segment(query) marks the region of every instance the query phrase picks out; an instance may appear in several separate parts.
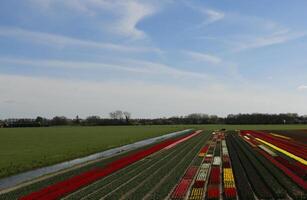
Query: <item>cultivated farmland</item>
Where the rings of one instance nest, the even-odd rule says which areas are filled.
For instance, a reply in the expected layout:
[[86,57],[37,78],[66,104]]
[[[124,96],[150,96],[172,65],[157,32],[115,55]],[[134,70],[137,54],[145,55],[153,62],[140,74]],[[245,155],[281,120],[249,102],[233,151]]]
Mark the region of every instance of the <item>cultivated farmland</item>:
[[268,131],[254,130],[231,131],[192,130],[183,134],[128,152],[95,162],[16,188],[0,195],[0,200],[15,199],[29,200],[34,199],[67,199],[105,199],[109,200],[128,199],[142,200],[147,199],[170,199],[174,200],[193,199],[293,199],[303,200],[307,198],[306,172],[307,144],[304,142],[307,136],[304,130],[290,130],[284,131],[272,130]]
[[45,166],[72,159],[77,158],[119,146],[145,139],[184,129],[184,127],[176,126],[111,126],[89,127],[67,127],[32,128],[20,128],[0,129],[0,136],[1,140],[0,151],[0,177],[4,177],[10,175],[40,167]]
[[149,125],[145,126],[110,126],[82,127],[78,126],[74,127],[67,126],[61,127],[35,128],[20,128],[0,129],[0,136],[1,140],[0,151],[0,178],[4,177],[36,168],[50,165],[64,161],[85,156],[108,149],[124,145],[130,143],[148,138],[159,136],[168,133],[191,128],[209,130],[214,130],[224,128],[231,130],[241,129],[256,130],[266,130],[307,129],[306,125],[162,125]]

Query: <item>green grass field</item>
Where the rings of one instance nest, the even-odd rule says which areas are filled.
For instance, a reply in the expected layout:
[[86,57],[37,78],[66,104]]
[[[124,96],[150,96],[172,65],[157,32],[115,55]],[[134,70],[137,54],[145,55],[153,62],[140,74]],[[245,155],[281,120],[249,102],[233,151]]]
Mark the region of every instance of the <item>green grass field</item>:
[[166,126],[115,126],[93,127],[61,127],[39,128],[22,128],[0,129],[0,177],[3,177],[31,169],[49,165],[98,152],[115,147],[141,140],[147,138],[153,137],[172,132],[189,128],[212,130],[223,128],[231,130],[240,129],[268,130],[307,129],[307,125],[168,125]]

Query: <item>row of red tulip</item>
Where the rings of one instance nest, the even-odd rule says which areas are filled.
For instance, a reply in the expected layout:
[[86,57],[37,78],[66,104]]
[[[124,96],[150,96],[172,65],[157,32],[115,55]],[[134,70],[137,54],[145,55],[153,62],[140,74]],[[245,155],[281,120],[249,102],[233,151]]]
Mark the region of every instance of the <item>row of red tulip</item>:
[[281,163],[278,161],[273,157],[266,153],[262,151],[259,151],[260,153],[275,165],[281,170],[294,181],[294,182],[305,190],[307,190],[307,182],[305,181],[290,170],[282,163]]
[[291,153],[306,160],[307,158],[307,148],[302,148],[301,144],[297,144],[295,141],[291,141],[280,138],[269,134],[258,131],[241,131],[241,134],[247,134],[251,135],[256,138],[259,138],[273,144],[274,145]]
[[[181,180],[177,185],[173,191],[171,195],[171,199],[175,200],[180,199],[184,199],[186,196],[190,187],[195,176],[198,171],[199,166],[190,166],[185,173],[182,179]],[[204,181],[196,180],[195,180],[193,184],[193,188],[203,188],[204,186]],[[206,152],[207,152],[207,150],[205,151],[203,150],[207,148],[208,150],[209,146],[207,145],[201,149],[199,153],[200,154]],[[199,196],[198,191],[195,190],[195,191],[190,193],[191,194],[193,195],[197,193]],[[210,141],[209,139],[208,143]],[[192,191],[193,191],[193,189],[191,189]]]
[[208,185],[207,192],[207,198],[210,199],[219,199],[220,195],[220,192],[219,185]]
[[[288,160],[278,155],[274,156],[271,155],[261,149],[258,149],[259,152],[274,164],[280,169],[287,175],[297,184],[306,190],[307,188],[307,184],[305,180],[304,182],[304,177],[306,177],[306,166],[290,158],[291,162]],[[255,140],[255,137],[259,137],[258,132],[254,134],[254,131],[241,131],[241,135],[243,135],[243,136],[247,134],[249,138],[249,141],[256,145],[257,146],[261,144]],[[279,145],[273,142],[271,143],[275,145]],[[246,138],[242,137],[244,138],[246,142]]]
[[290,161],[280,156],[276,156],[275,159],[296,174],[304,179],[304,178],[306,179],[307,177],[307,173],[306,166],[300,166],[300,163],[293,161],[290,162]]
[[213,134],[213,137],[207,143],[207,144],[201,151],[203,155],[202,165],[201,165],[195,180],[194,181],[189,198],[189,199],[193,199],[198,200],[203,199],[203,198],[205,191],[205,187],[208,180],[207,178],[210,172],[210,170],[213,160],[213,156],[214,150],[216,146],[216,142],[218,138],[217,134]]
[[190,166],[187,170],[183,177],[183,179],[193,179],[195,176],[198,170],[198,166]]
[[235,199],[237,194],[236,188],[224,188],[224,193],[225,199]]
[[175,188],[173,192],[172,191],[171,199],[182,199],[186,196],[186,192],[187,193],[192,181],[191,179],[181,179],[181,180]]
[[[211,200],[216,199],[220,199],[220,164],[221,164],[220,160],[221,150],[220,152],[221,146],[220,148],[221,142],[221,140],[224,138],[223,133],[216,133],[213,141],[215,141],[214,145],[215,149],[214,157],[212,165],[211,164],[210,174],[207,187],[206,195],[206,199],[210,199]],[[219,162],[214,162],[214,160],[217,161],[219,160]],[[219,149],[219,151],[216,150]]]
[[209,149],[209,145],[204,146],[201,150],[200,153],[207,153],[208,149]]
[[[176,139],[169,139],[144,150],[142,150],[112,162],[105,166],[105,167],[93,169],[89,171],[75,176],[68,179],[64,181],[59,182],[44,188],[40,190],[29,194],[20,198],[22,200],[54,200],[64,196],[76,190],[108,175],[133,163],[138,161],[143,158],[163,149],[168,146],[181,140],[190,136],[192,134],[188,134]],[[192,135],[196,133],[194,132]]]
[[[281,170],[288,176],[298,185],[304,189],[307,190],[307,184],[302,177],[298,176],[297,173],[301,173],[296,169],[294,172],[293,164],[298,162],[293,161],[292,164],[289,164],[289,162],[278,155],[274,156],[271,155],[261,149],[257,149],[260,153],[275,165]],[[241,131],[241,135],[248,135],[249,139],[249,141],[253,141],[256,145],[259,145],[260,143],[254,139],[255,135],[253,132],[254,131]],[[304,171],[306,174],[306,169],[304,169],[304,166],[298,164],[295,166],[299,168],[302,170],[302,174]]]
[[165,147],[164,149],[169,149],[187,140],[197,135],[203,131],[201,130],[197,130],[199,131],[196,131],[192,134],[187,136],[180,139]]
[[211,169],[210,177],[209,182],[211,184],[220,184],[220,166],[212,166]]

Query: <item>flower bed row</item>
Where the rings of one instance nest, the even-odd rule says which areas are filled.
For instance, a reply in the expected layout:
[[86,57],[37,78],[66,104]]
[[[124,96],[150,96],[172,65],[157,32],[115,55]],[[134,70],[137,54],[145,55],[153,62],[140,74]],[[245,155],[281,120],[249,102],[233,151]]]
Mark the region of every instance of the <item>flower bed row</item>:
[[245,157],[250,163],[255,170],[256,173],[262,178],[263,182],[263,186],[269,189],[271,194],[277,199],[282,198],[286,198],[287,194],[285,190],[276,179],[259,161],[255,156],[254,154],[249,151],[244,143],[239,137],[237,134],[235,137],[235,141],[238,146],[239,150],[243,153]]
[[177,185],[173,191],[171,195],[171,199],[183,199],[186,195],[191,184],[198,170],[198,166],[190,166],[185,173],[183,177],[179,183]]
[[[109,200],[117,200],[128,194],[134,194],[136,199],[142,199],[142,196],[147,193],[149,189],[151,189],[156,186],[159,181],[165,176],[165,173],[169,173],[173,168],[183,160],[187,160],[185,156],[191,157],[192,154],[196,154],[198,152],[194,149],[201,149],[201,144],[200,140],[205,136],[201,134],[184,143],[178,145],[170,150],[174,152],[171,155],[165,159],[163,156],[158,159],[157,160],[153,167],[145,168],[139,172],[139,174],[134,177],[130,177],[124,184],[120,185],[115,185],[108,190],[104,189],[99,192],[89,196],[85,199],[92,200],[97,200],[102,198]],[[176,184],[171,180],[164,184],[163,183],[164,188],[156,188],[160,190],[159,195],[167,195],[169,192],[169,184]],[[176,170],[179,172],[181,170]]]
[[[307,148],[307,144],[303,143],[298,139],[299,140],[295,139],[291,138],[293,137],[289,137],[275,133],[271,133],[273,132],[269,133],[271,135],[276,138],[277,138],[282,141],[289,145],[294,147],[296,148],[300,148],[302,147]],[[267,134],[269,132],[264,131],[260,131],[263,133]],[[296,132],[300,131],[298,130],[296,131],[294,132]],[[303,134],[305,133],[300,133]],[[305,151],[306,153],[306,150]]]
[[[199,167],[197,166],[200,164],[198,160],[199,158],[200,157],[196,157],[193,162],[194,165],[189,167],[186,171],[180,182],[177,185],[171,194],[171,199],[184,199],[186,196],[194,178],[197,172]],[[181,187],[181,182],[185,182],[187,181],[190,183],[184,187]],[[200,167],[200,171],[202,168],[203,167]],[[157,192],[160,193],[160,191]],[[201,150],[202,152],[202,149]],[[194,192],[195,194],[195,191]]]
[[207,177],[209,168],[210,168],[210,164],[206,163],[204,163],[201,165],[196,178],[196,181],[205,181]]
[[[291,140],[296,140],[294,141],[302,145],[302,147],[307,148],[307,136],[306,138],[307,129],[302,129],[298,130],[299,129],[295,130],[277,130],[279,131],[274,130],[273,132],[279,135],[280,136],[291,138]],[[272,133],[272,131],[262,131],[268,133]]]
[[[198,170],[199,166],[202,161],[202,156],[199,155],[204,152],[208,150],[205,150],[208,145],[207,145],[201,149],[198,154],[198,157],[195,158],[193,163],[194,165],[189,167],[186,171],[184,175],[180,181],[176,186],[172,192],[170,198],[173,199],[184,199],[186,196],[196,174]],[[193,190],[192,188],[192,193],[195,194],[199,194],[199,192],[195,192],[200,190]],[[202,167],[200,167],[200,170],[202,170]],[[183,184],[183,183],[187,183],[188,184]],[[206,142],[208,143],[210,140]],[[197,178],[199,174],[200,173],[198,173]],[[195,181],[194,184],[195,186]]]
[[206,146],[207,148],[205,156],[202,161],[203,162],[201,165],[195,180],[194,181],[189,197],[189,199],[198,200],[202,200],[204,195],[206,191],[205,192],[206,183],[208,182],[207,178],[210,172],[212,161],[213,163],[213,155],[216,145],[217,135],[213,135],[213,137],[211,141],[210,140]]
[[183,199],[186,195],[191,184],[192,180],[190,179],[181,179],[181,180],[174,190],[171,196],[171,199],[177,200],[178,199]]
[[209,181],[209,184],[220,184],[220,166],[218,165],[216,166],[212,166],[211,169]]
[[289,152],[288,149],[284,148],[280,148],[274,144],[264,140],[257,138],[256,139],[256,140],[263,144],[264,144],[270,147],[278,152],[283,154],[291,159],[295,160],[295,161],[299,162],[305,166],[307,165],[307,160],[303,159],[305,158],[300,157],[295,154]]
[[[146,196],[150,199],[163,199],[167,196],[170,191],[178,181],[180,177],[192,162],[195,157],[199,157],[197,155],[202,145],[203,137],[200,138],[198,138],[198,143],[192,147],[187,148],[185,152],[183,152],[177,157],[178,159],[168,163],[160,167],[160,169],[142,183],[141,182],[141,186],[129,195],[124,198],[128,199],[145,199]],[[155,187],[158,185],[160,187]]]
[[[26,195],[34,191],[36,191],[40,190],[40,189],[48,186],[65,180],[72,177],[90,170],[94,168],[104,166],[113,161],[119,159],[128,155],[136,152],[140,150],[148,148],[148,146],[146,147],[142,147],[138,149],[127,152],[96,162],[90,163],[84,166],[53,176],[49,178],[34,182],[34,183],[18,188],[15,190],[8,192],[9,193],[0,194],[0,199],[3,200],[7,200],[18,199],[22,196]],[[155,145],[153,144],[154,145],[149,145],[151,146]]]
[[[295,143],[295,141],[291,141],[287,140],[265,133],[258,131],[242,131],[243,134],[249,134],[255,137],[265,141],[283,150],[292,154],[297,157],[301,158],[305,160],[307,159],[307,148],[302,148],[302,144]],[[307,163],[306,161],[305,164]]]
[[[283,158],[285,157],[279,156],[275,156],[274,158],[280,163],[281,163],[290,170],[300,177],[304,180],[306,181],[307,179],[307,169],[305,169],[305,166],[300,166],[300,164],[292,161],[292,162],[287,159]],[[307,191],[307,188],[306,189]]]
[[[294,199],[295,199],[299,200],[306,199],[306,195],[303,190],[298,187],[291,179],[289,175],[294,174],[289,170],[285,167],[285,166],[278,162],[274,159],[275,157],[262,150],[261,148],[253,148],[252,146],[248,146],[248,143],[243,143],[252,155],[253,154],[261,163],[276,179],[287,191],[290,196]],[[250,139],[253,140],[252,136]],[[256,144],[259,145],[259,143]]]
[[251,162],[240,147],[236,140],[237,138],[233,135],[229,137],[233,143],[234,144],[233,146],[236,152],[247,176],[250,184],[252,185],[253,190],[259,198],[264,199],[274,199],[274,197],[272,193],[268,187],[263,180],[259,173],[259,172]]
[[214,200],[215,199],[220,199],[220,187],[221,163],[221,139],[223,139],[223,133],[217,132],[215,138],[216,136],[216,140],[214,154],[210,171],[210,174],[209,178],[206,193],[206,199]]
[[199,157],[204,157],[207,152],[209,148],[209,145],[205,145],[207,146],[203,147],[199,153]]
[[207,188],[207,194],[206,199],[213,199],[211,200],[219,199],[220,197],[220,192],[219,185],[215,185],[209,184]]
[[[246,199],[253,200],[255,199],[253,190],[252,189],[250,185],[246,174],[244,170],[243,166],[240,161],[237,151],[235,149],[235,145],[233,142],[232,137],[229,133],[226,137],[226,142],[231,160],[232,166],[233,166],[233,170],[235,177],[236,187],[238,191],[238,196],[239,194],[240,199]],[[233,134],[235,133],[230,133]]]
[[227,145],[225,140],[223,138],[222,143],[222,156],[223,178],[223,193],[224,199],[235,199],[237,198],[237,194],[233,172],[231,162],[229,156]]
[[189,200],[201,200],[203,197],[203,188],[199,188],[195,187],[191,189],[191,194],[190,192]]
[[139,160],[164,148],[184,138],[190,137],[185,135],[180,138],[176,139],[170,139],[159,144],[157,144],[149,148],[135,153],[129,156],[124,157],[109,164],[103,168],[96,168],[84,173],[73,177],[66,180],[47,187],[35,192],[29,194],[20,198],[21,200],[46,199],[50,200],[59,198],[63,196],[76,190],[81,187],[89,184],[110,174],[118,170]]
[[263,153],[265,152],[260,152],[263,156],[274,164],[277,168],[273,170],[279,175],[275,176],[281,183],[281,184],[286,185],[285,187],[292,198],[298,200],[302,200],[307,198],[307,197],[306,193],[299,188],[289,180],[282,177],[282,174],[280,174],[276,171],[278,170],[282,170],[287,176],[291,178],[294,182],[302,184],[302,185],[307,183],[303,182],[301,182],[299,178],[298,180],[296,176],[289,170],[283,165],[278,162],[267,154]]
[[203,131],[201,130],[197,130],[199,131],[196,131],[193,133],[180,139],[179,139],[176,141],[170,144],[163,149],[167,149],[165,150],[172,148],[177,145],[197,135]]
[[191,179],[189,180],[193,179],[196,174],[198,170],[198,166],[190,166],[187,170],[183,177],[183,179]]
[[[250,135],[250,141],[253,141],[256,145],[261,147],[257,149],[260,153],[267,157],[272,163],[276,165],[289,177],[298,185],[304,189],[307,190],[307,184],[305,180],[304,179],[306,176],[306,167],[302,166],[302,164],[297,162],[293,160],[292,160],[291,164],[290,162],[279,155],[280,153],[275,154],[275,155],[263,150],[260,145],[261,141],[262,140],[258,141],[253,135]],[[264,145],[268,143],[266,141],[266,143]],[[270,146],[267,147],[270,148]],[[282,155],[285,156],[287,155]]]
[[[132,179],[139,176],[141,181],[146,175],[144,177],[140,176],[148,171],[148,174],[152,173],[157,170],[160,166],[164,164],[172,158],[179,153],[179,149],[182,145],[178,145],[177,147],[172,149],[169,151],[163,151],[150,157],[150,159],[144,159],[123,169],[117,173],[115,173],[92,184],[75,192],[64,199],[77,199],[81,197],[88,196],[89,199],[93,199],[98,198],[105,195],[109,192],[120,186],[128,182]],[[193,143],[189,144],[190,140],[186,145],[190,146],[195,144]],[[134,170],[129,170],[131,168]],[[133,184],[128,184],[131,185]]]
[[[163,151],[156,155],[166,152],[173,152],[165,156],[161,156],[155,160],[155,162],[151,168],[151,166],[147,168],[145,167],[139,171],[139,174],[132,176],[123,183],[118,184],[114,183],[113,187],[108,187],[92,194],[85,199],[92,200],[97,200],[102,198],[107,199],[112,199],[116,200],[129,193],[137,188],[141,185],[145,185],[147,186],[140,189],[146,190],[151,187],[157,183],[153,181],[160,181],[162,173],[160,174],[161,166],[169,165],[171,163],[170,167],[174,167],[174,163],[178,163],[178,158],[182,159],[186,154],[190,153],[191,149],[195,147],[198,148],[199,144],[199,140],[204,136],[201,135],[196,137],[195,137],[188,141],[180,144],[173,148],[167,151]],[[149,183],[144,184],[144,180],[149,180],[147,179],[151,177],[156,177],[156,179]],[[138,196],[140,196],[143,194],[142,190]],[[120,181],[121,179],[117,180]]]

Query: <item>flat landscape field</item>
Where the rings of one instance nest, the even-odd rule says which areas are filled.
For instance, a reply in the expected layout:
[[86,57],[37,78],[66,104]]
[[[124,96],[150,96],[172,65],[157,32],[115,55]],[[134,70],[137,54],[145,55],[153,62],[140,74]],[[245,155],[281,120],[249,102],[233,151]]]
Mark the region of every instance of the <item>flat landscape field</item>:
[[37,128],[18,128],[0,129],[0,138],[1,143],[0,148],[0,177],[6,176],[31,169],[49,165],[98,152],[130,143],[176,131],[181,129],[184,127],[172,126],[106,126],[102,127],[59,127]]
[[189,128],[208,130],[212,130],[224,128],[228,130],[244,129],[245,130],[282,130],[307,129],[307,125],[177,125],[151,126],[111,126],[89,127],[59,127],[37,128],[22,128],[0,129],[0,137],[1,141],[0,150],[0,177],[4,177],[31,169],[49,165],[76,158],[88,155],[108,149],[139,141],[144,139],[159,136],[168,133]]
[[60,199],[71,200],[81,199],[86,200],[124,200],[128,199],[139,200],[245,200],[256,200],[260,199],[267,200],[279,199],[288,200],[307,200],[307,175],[306,171],[307,161],[307,146],[305,142],[307,135],[304,129],[294,130],[273,130],[271,125],[268,130],[214,130],[191,130],[156,142],[137,149],[93,162],[48,176],[40,178],[0,192],[0,200],[10,200],[14,199],[27,200],[56,200]]

